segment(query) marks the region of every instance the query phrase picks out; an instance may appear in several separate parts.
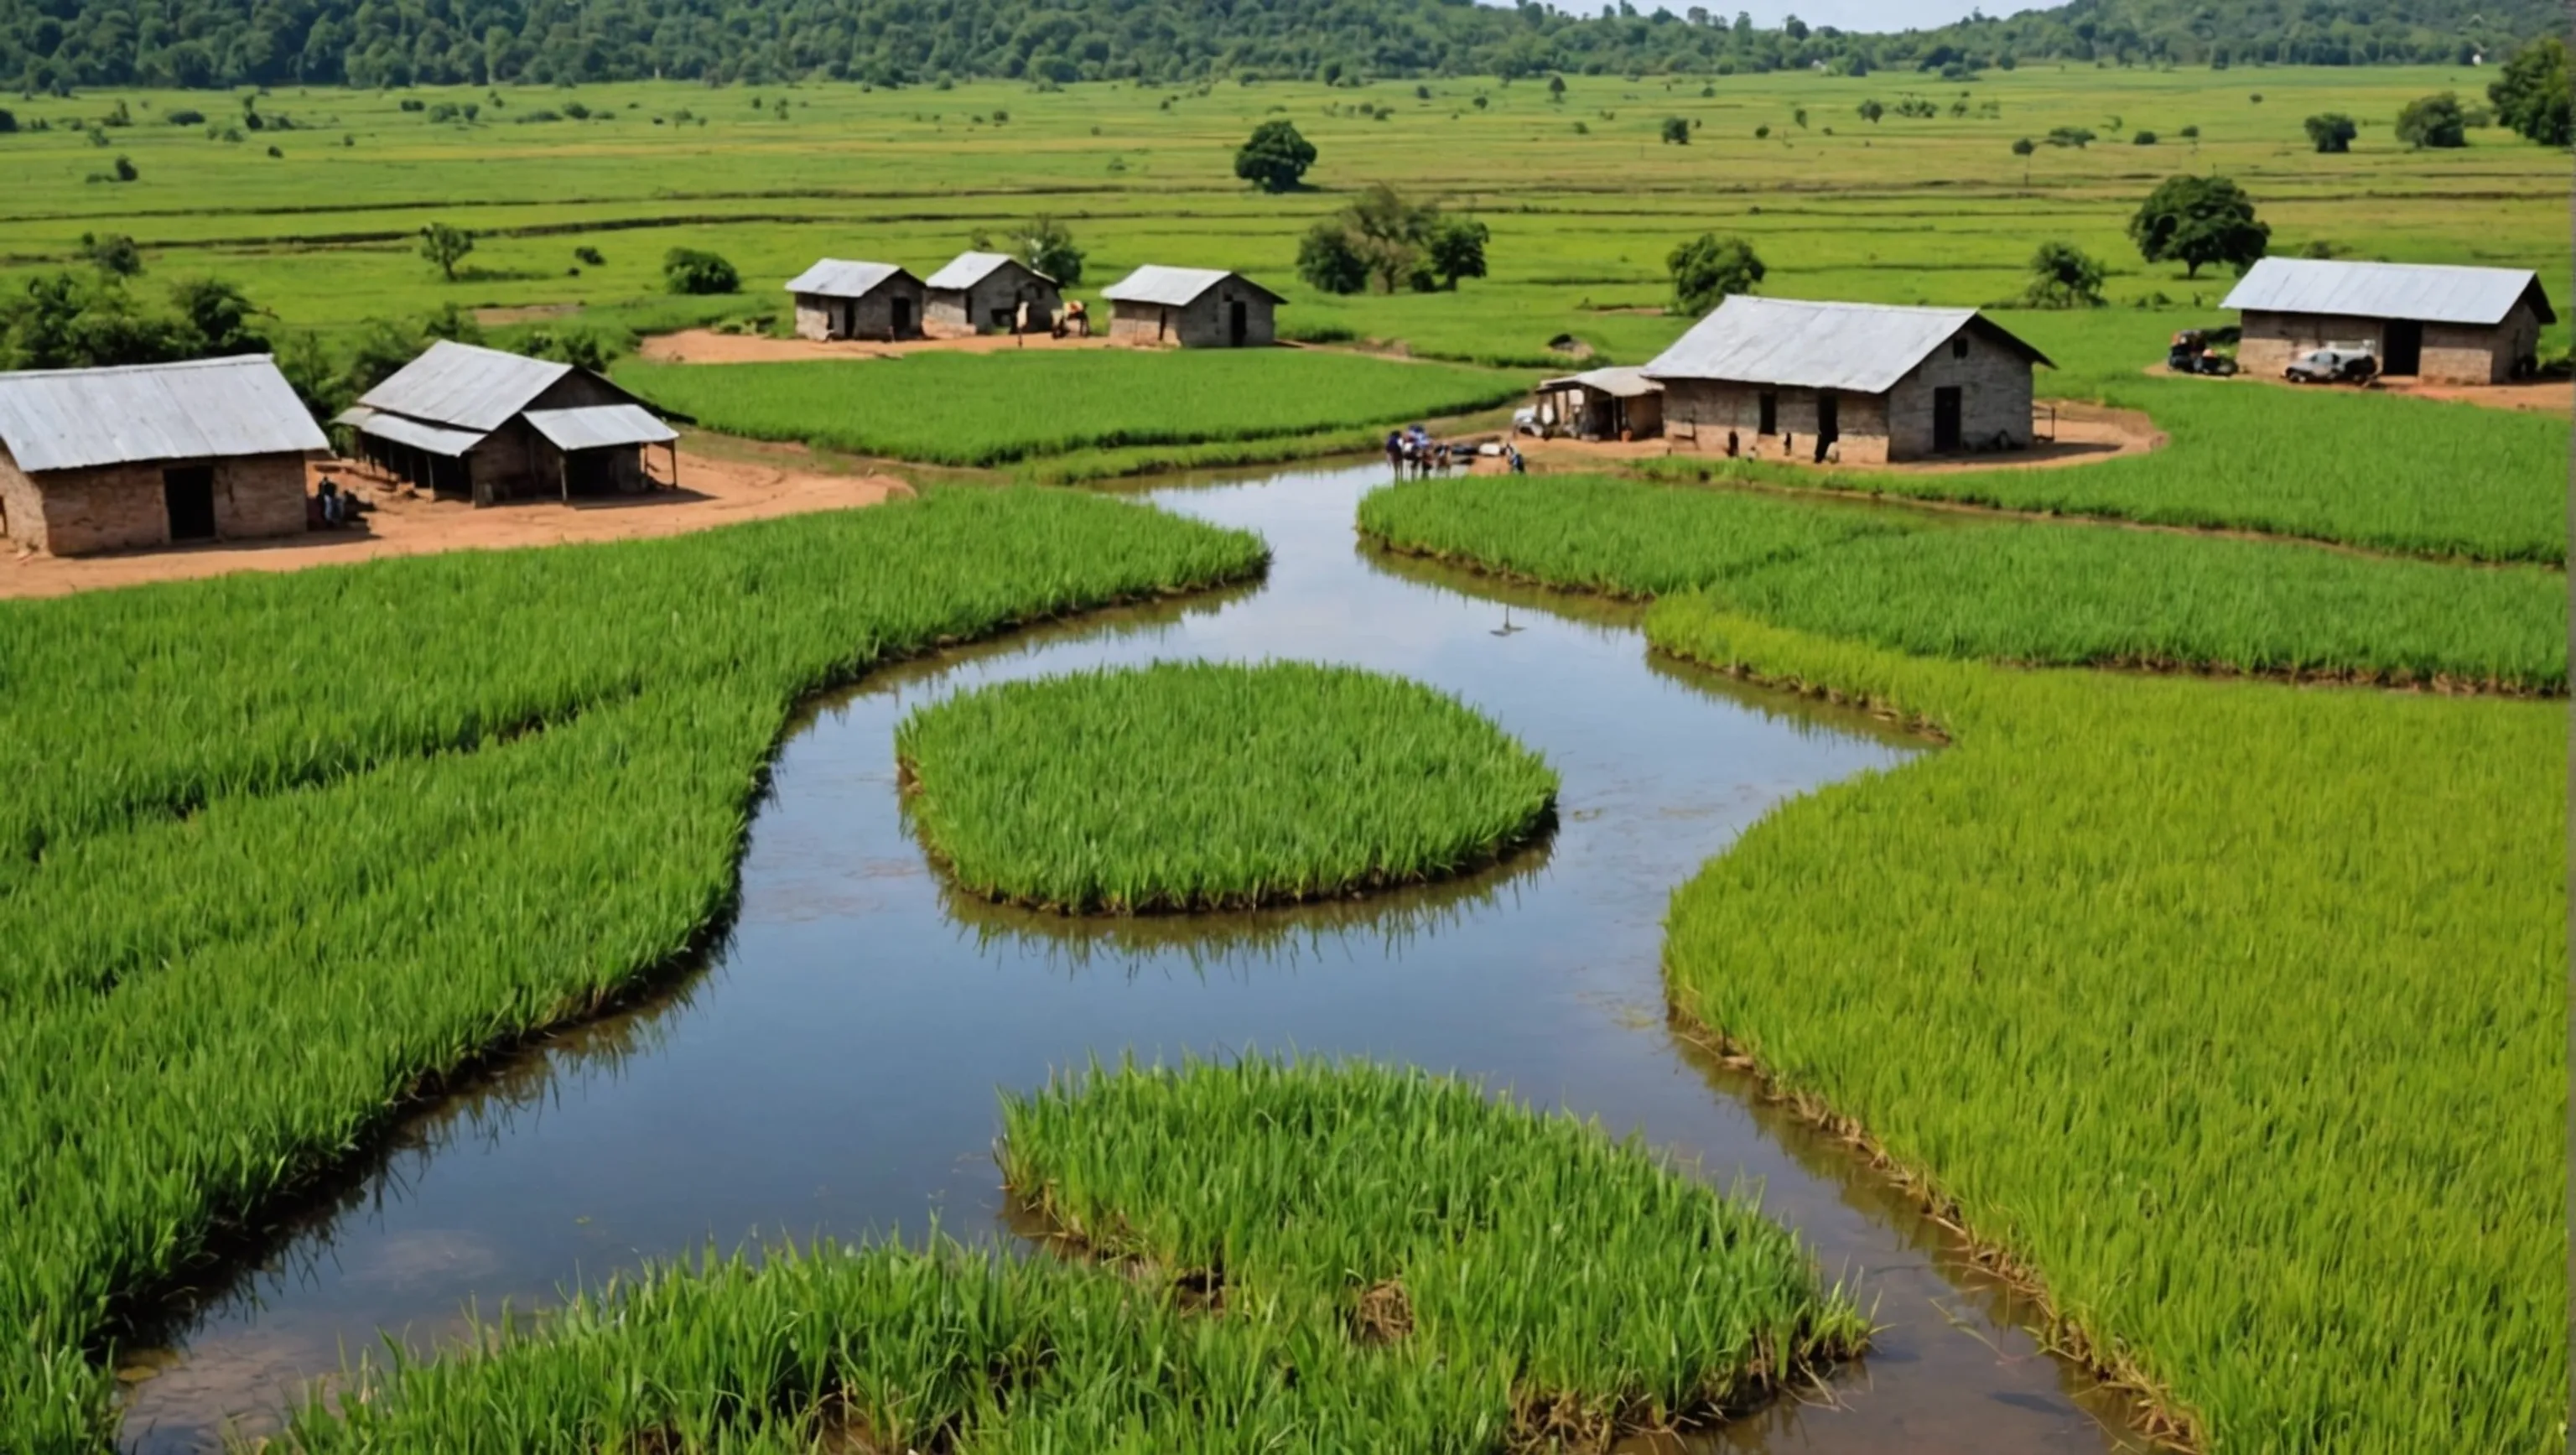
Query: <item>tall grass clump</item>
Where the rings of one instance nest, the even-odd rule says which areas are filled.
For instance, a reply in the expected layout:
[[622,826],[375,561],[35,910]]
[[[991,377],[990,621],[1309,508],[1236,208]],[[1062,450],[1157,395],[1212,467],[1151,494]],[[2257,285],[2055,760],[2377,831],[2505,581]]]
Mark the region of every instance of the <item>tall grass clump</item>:
[[1990,668],[1907,656],[1762,625],[1688,594],[1657,603],[1647,632],[1664,651],[1853,698],[1941,726],[1955,746],[1896,771],[1834,786],[1775,812],[1673,897],[1665,958],[1673,1001],[1819,1116],[1862,1129],[1953,1218],[2039,1284],[2069,1337],[2093,1358],[2155,1393],[2205,1449],[2358,1452],[2549,1448],[2563,1440],[2567,1362],[2565,1230],[2566,719],[2563,706]]
[[1108,351],[919,355],[898,359],[720,365],[620,364],[617,380],[645,397],[726,433],[958,466],[994,466],[1077,451],[1244,442],[1386,425],[1488,408],[1517,398],[1527,386],[1518,375],[1456,365],[1400,362],[1343,353],[1268,349],[1229,351]]
[[1006,1100],[1002,1159],[1016,1190],[1054,1219],[1063,1258],[970,1251],[937,1237],[925,1248],[821,1246],[647,1267],[536,1322],[492,1324],[446,1359],[365,1372],[367,1398],[307,1402],[288,1435],[303,1450],[494,1449],[571,1454],[602,1449],[1173,1450],[1389,1449],[1500,1453],[1542,1445],[1601,1451],[1620,1430],[1685,1423],[1742,1408],[1860,1348],[1867,1328],[1847,1299],[1823,1287],[1803,1247],[1746,1202],[1720,1195],[1592,1127],[1486,1098],[1473,1086],[1369,1065],[1255,1062],[1101,1072]]
[[0,748],[20,785],[0,815],[0,1157],[0,1449],[103,1446],[113,1413],[95,1354],[231,1227],[258,1219],[365,1138],[420,1087],[486,1051],[625,995],[698,945],[731,904],[737,856],[764,762],[796,698],[887,659],[1047,615],[1242,577],[1264,561],[1257,539],[1096,497],[1018,491],[933,493],[921,501],[629,544],[430,557],[100,593],[0,608]]
[[1356,669],[1287,662],[1258,665],[1176,662],[1007,683],[962,693],[913,712],[896,731],[910,815],[961,885],[980,895],[1077,913],[1183,910],[1317,899],[1448,876],[1492,862],[1547,829],[1559,780],[1543,761],[1466,706],[1428,687]]
[[1931,655],[1974,657],[2031,664],[2140,666],[2549,693],[2567,690],[2566,582],[2562,574],[2535,568],[2476,570],[2432,562],[2361,557],[2294,542],[2263,542],[2076,524],[1918,520],[1903,512],[1700,487],[1600,478],[1543,476],[1416,481],[1375,491],[1360,505],[1360,531],[1390,546],[1612,595],[1653,596],[1696,587],[1744,615]]

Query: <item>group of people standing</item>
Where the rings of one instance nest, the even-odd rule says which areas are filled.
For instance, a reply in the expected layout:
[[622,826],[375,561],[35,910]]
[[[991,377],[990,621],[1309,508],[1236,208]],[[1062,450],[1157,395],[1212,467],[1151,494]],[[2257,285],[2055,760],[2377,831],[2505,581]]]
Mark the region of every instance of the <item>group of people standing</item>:
[[[1392,471],[1398,480],[1425,477],[1435,472],[1445,473],[1462,455],[1471,461],[1476,452],[1472,447],[1444,445],[1433,439],[1423,425],[1417,423],[1390,433],[1385,440],[1385,452]],[[1501,448],[1501,456],[1512,474],[1525,473],[1525,461],[1513,443],[1506,439]]]

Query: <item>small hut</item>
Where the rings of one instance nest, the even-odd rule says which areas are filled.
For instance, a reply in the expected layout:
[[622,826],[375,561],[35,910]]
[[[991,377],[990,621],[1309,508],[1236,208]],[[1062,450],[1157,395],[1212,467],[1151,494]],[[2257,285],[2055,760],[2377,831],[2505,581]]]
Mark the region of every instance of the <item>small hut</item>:
[[443,339],[369,392],[334,421],[354,434],[353,452],[396,478],[437,495],[467,498],[478,506],[513,499],[638,492],[655,485],[643,459],[647,445],[667,446],[672,484],[677,484],[676,433],[633,396],[591,370]]
[[864,339],[891,341],[921,337],[925,305],[924,285],[900,265],[826,258],[784,285],[794,298],[796,336],[813,340]]
[[959,255],[924,281],[926,300],[924,331],[934,337],[958,337],[984,332],[1016,332],[1022,328],[1020,309],[1025,305],[1027,330],[1049,331],[1062,302],[1058,282],[1006,254],[970,251]]
[[1663,386],[1664,435],[1682,449],[1824,462],[1883,463],[1974,450],[2027,448],[2033,440],[2033,366],[2052,365],[2045,355],[1973,309],[1909,307],[1769,299],[1738,295],[1728,299],[1640,372]]
[[1101,294],[1112,307],[1111,339],[1141,344],[1176,344],[1186,347],[1240,347],[1271,344],[1275,339],[1275,310],[1283,298],[1235,272],[1149,265],[1140,267]]
[[2463,384],[2502,383],[2536,373],[2539,330],[2556,318],[2538,278],[2530,270],[2269,258],[2256,262],[2221,305],[2243,313],[2238,362],[2246,371],[2278,376],[2297,355],[2329,343],[2358,342],[2370,347],[2384,376]]
[[1651,439],[1663,434],[1663,386],[1633,367],[1610,367],[1542,381],[1537,390],[1537,419],[1544,430],[1590,440]]
[[300,534],[306,527],[306,461],[329,443],[270,356],[256,355],[163,364],[0,374],[0,530],[24,547],[63,556],[182,542]]

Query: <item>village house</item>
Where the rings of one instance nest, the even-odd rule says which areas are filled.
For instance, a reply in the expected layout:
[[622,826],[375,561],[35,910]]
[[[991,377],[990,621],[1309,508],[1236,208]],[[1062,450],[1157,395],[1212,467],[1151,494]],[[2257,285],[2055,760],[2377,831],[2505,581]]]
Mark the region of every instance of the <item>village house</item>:
[[1110,335],[1113,340],[1142,344],[1176,344],[1187,347],[1230,347],[1265,346],[1275,342],[1275,308],[1284,301],[1279,295],[1231,271],[1145,265],[1102,292],[1112,309]]
[[1538,423],[1547,431],[1589,440],[1651,439],[1663,434],[1663,385],[1646,377],[1638,367],[1609,367],[1546,380],[1538,386],[1536,412]]
[[2222,303],[2243,315],[2237,362],[2247,372],[2278,377],[2299,354],[2332,343],[2359,343],[2371,349],[2383,376],[2462,384],[2503,383],[2536,373],[2539,330],[2556,318],[2537,277],[2530,270],[2276,258],[2258,260]]
[[961,254],[925,280],[925,332],[934,337],[959,337],[984,332],[1049,331],[1062,302],[1057,281],[1005,254],[971,251]]
[[161,364],[0,374],[0,530],[22,547],[64,556],[183,542],[301,534],[306,529],[306,459],[329,449],[323,433],[269,355],[255,355]]
[[1663,431],[1679,450],[1814,462],[1887,463],[1966,451],[2027,448],[2033,440],[2033,365],[2053,365],[2044,354],[1973,310],[1729,297],[1640,373],[1663,386]]
[[478,506],[511,499],[637,492],[655,485],[644,463],[646,445],[668,446],[672,483],[676,484],[676,433],[628,393],[589,369],[441,339],[333,421],[352,430],[354,454],[399,479],[438,496],[469,498]]
[[827,258],[819,261],[784,286],[794,299],[796,336],[813,340],[862,339],[891,341],[922,337],[926,290],[920,280],[899,265]]

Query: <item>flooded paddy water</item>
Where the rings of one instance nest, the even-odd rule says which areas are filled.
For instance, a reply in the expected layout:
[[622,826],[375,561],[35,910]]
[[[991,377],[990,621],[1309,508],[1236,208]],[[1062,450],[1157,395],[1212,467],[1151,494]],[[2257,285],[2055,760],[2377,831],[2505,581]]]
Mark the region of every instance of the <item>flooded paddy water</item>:
[[[464,1308],[531,1307],[647,1259],[779,1238],[1010,1234],[992,1151],[997,1093],[1097,1059],[1296,1051],[1370,1057],[1466,1074],[1643,1136],[1721,1184],[1759,1184],[1767,1211],[1797,1228],[1882,1325],[1871,1353],[1816,1389],[1688,1444],[1724,1450],[2064,1452],[2138,1448],[2123,1399],[2035,1347],[2013,1299],[1851,1154],[1790,1119],[1667,1027],[1660,976],[1661,920],[1669,892],[1781,800],[1927,750],[1875,723],[1650,658],[1630,609],[1540,593],[1361,550],[1351,534],[1356,499],[1385,475],[1374,466],[1158,490],[1154,504],[1265,536],[1275,555],[1265,582],[1156,608],[1107,613],[882,672],[809,708],[789,730],[749,835],[737,922],[707,968],[656,1001],[549,1041],[418,1116],[273,1245],[174,1319],[168,1345],[129,1364],[124,1443],[137,1452],[195,1451],[267,1429],[301,1384],[393,1339],[424,1349],[455,1338]],[[992,680],[1184,657],[1331,660],[1404,675],[1456,694],[1548,757],[1565,784],[1552,841],[1473,879],[1356,902],[1252,914],[1076,922],[956,896],[927,862],[897,798],[894,725],[920,702]]]

